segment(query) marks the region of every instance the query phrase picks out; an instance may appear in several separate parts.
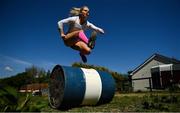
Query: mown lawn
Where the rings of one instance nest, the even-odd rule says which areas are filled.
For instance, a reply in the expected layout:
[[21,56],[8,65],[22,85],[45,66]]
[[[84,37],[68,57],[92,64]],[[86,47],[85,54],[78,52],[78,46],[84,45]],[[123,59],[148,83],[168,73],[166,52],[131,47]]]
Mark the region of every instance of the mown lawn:
[[0,91],[0,96],[4,98],[4,102],[2,98],[1,99],[0,104],[1,102],[1,112],[4,111],[11,111],[34,112],[39,112],[37,111],[46,112],[57,112],[62,111],[69,112],[67,111],[74,112],[147,112],[145,111],[152,112],[158,112],[162,111],[167,112],[180,112],[180,93],[174,93],[164,92],[158,93],[160,92],[146,93],[132,93],[122,94],[116,93],[112,101],[109,103],[96,106],[80,106],[72,108],[60,110],[56,109],[52,109],[49,105],[48,98],[48,96],[32,96],[30,93],[28,97],[26,94],[14,94],[13,98],[16,98],[14,99],[18,101],[16,102],[12,102],[9,98],[8,103],[6,103],[9,96],[2,96],[6,93],[2,91]]
[[[72,108],[65,110],[66,111],[75,112],[141,112],[147,111],[152,112],[156,112],[164,111],[166,112],[170,111],[175,112],[179,112],[180,110],[179,105],[180,107],[180,94],[177,93],[172,95],[168,93],[152,93],[154,94],[146,93],[134,93],[130,94],[116,94],[113,99],[110,103],[96,106],[81,106],[74,108]],[[40,111],[45,111],[43,112],[50,111],[64,111],[50,108],[50,107],[47,102],[46,106],[44,103],[44,107],[42,107]],[[44,97],[44,101],[48,101],[48,99]]]

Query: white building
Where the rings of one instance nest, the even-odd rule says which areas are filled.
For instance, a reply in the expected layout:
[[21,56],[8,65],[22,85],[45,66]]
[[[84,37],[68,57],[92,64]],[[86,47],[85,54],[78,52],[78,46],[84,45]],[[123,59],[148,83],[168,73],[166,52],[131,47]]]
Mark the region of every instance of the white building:
[[[157,82],[152,81],[151,69],[156,67],[158,66],[163,67],[165,66],[165,67],[170,66],[173,64],[180,64],[180,61],[173,58],[169,58],[159,54],[154,54],[150,57],[143,63],[136,68],[130,73],[132,82],[133,91],[148,91],[154,87],[155,89],[155,83]],[[166,64],[166,66],[164,65]],[[162,66],[163,64],[164,66]]]

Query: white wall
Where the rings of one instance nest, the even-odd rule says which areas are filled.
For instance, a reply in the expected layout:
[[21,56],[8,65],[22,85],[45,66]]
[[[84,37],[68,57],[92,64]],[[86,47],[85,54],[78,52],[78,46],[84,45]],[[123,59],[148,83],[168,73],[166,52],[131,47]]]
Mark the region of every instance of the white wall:
[[148,90],[149,84],[149,79],[143,79],[141,80],[136,80],[132,81],[133,89],[133,91],[139,91],[137,90],[144,91],[148,91],[149,89]]
[[139,90],[143,91],[147,91],[150,90],[145,87],[150,87],[149,84],[149,79],[135,80],[133,80],[133,79],[146,78],[151,77],[151,67],[163,64],[165,64],[155,60],[153,60],[151,61],[138,71],[133,75],[132,75],[132,82],[133,90],[135,91]]

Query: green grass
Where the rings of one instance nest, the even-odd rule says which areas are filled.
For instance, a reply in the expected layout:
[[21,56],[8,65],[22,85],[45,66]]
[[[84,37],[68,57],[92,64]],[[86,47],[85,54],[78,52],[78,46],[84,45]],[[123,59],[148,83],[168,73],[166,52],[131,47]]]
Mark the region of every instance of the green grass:
[[[16,98],[17,98],[17,105],[13,105],[16,103],[15,101],[12,105],[14,106],[8,105],[9,110],[8,108],[7,110],[9,111],[13,111],[32,112],[39,112],[37,111],[46,112],[57,112],[61,111],[72,112],[163,112],[180,112],[180,107],[179,109],[180,103],[180,94],[178,93],[173,93],[165,92],[141,93],[116,94],[110,103],[100,105],[96,106],[80,106],[72,108],[65,110],[52,109],[49,105],[48,98],[47,96],[32,96],[30,93],[28,97],[26,94],[24,94],[18,93],[13,90],[14,89],[9,88],[8,91]],[[6,110],[5,107],[7,106],[2,106],[12,103],[10,99],[7,104],[6,101],[1,100],[1,108],[4,107],[2,111]],[[8,93],[4,91],[2,89],[0,92],[1,98],[6,93],[6,94]],[[4,97],[3,99],[8,99]]]
[[[146,93],[139,93],[137,94],[134,93],[130,94],[116,94],[113,99],[110,103],[97,106],[81,106],[74,108],[72,108],[65,111],[76,112],[147,112],[145,111],[152,112],[158,112],[162,111],[166,112],[170,111],[175,112],[179,112],[180,110],[179,105],[180,107],[180,94],[175,94],[171,95],[168,93],[152,93],[154,94]],[[42,108],[41,111],[63,111],[61,110],[53,109],[48,106],[49,107]],[[168,102],[171,101],[171,97],[176,97],[177,101]]]

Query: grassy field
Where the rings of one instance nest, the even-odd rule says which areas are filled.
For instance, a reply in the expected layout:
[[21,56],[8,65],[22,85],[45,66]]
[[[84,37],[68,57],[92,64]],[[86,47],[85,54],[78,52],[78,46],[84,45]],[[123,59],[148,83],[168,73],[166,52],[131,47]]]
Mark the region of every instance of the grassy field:
[[[180,93],[159,92],[145,93],[124,93],[122,94],[116,93],[114,97],[110,103],[100,105],[96,106],[79,106],[74,108],[70,108],[65,110],[52,109],[49,105],[48,98],[48,96],[32,96],[31,94],[27,95],[24,94],[14,93],[13,94],[8,96],[7,95],[4,90],[0,90],[0,96],[3,97],[0,101],[1,108],[1,112],[4,111],[14,111],[35,112],[39,112],[37,111],[46,112],[55,112],[64,111],[69,112],[67,111],[74,112],[147,112],[145,111],[152,112],[171,112],[180,112]],[[10,89],[9,91],[14,92],[14,91]],[[11,99],[15,99],[12,101]],[[11,96],[10,100],[9,98]]]
[[53,109],[49,106],[48,101],[48,97],[44,96],[44,97],[35,96],[31,98],[28,109],[24,110],[32,111],[36,111],[49,112],[53,111],[54,112],[61,111],[80,112],[147,112],[145,111],[152,112],[158,112],[162,111],[169,112],[169,111],[174,112],[179,112],[180,110],[179,105],[180,107],[180,94],[176,93],[177,94],[162,93],[152,93],[154,94],[146,93],[133,93],[129,94],[116,94],[111,102],[109,103],[97,106],[81,106],[64,110],[61,110]]

